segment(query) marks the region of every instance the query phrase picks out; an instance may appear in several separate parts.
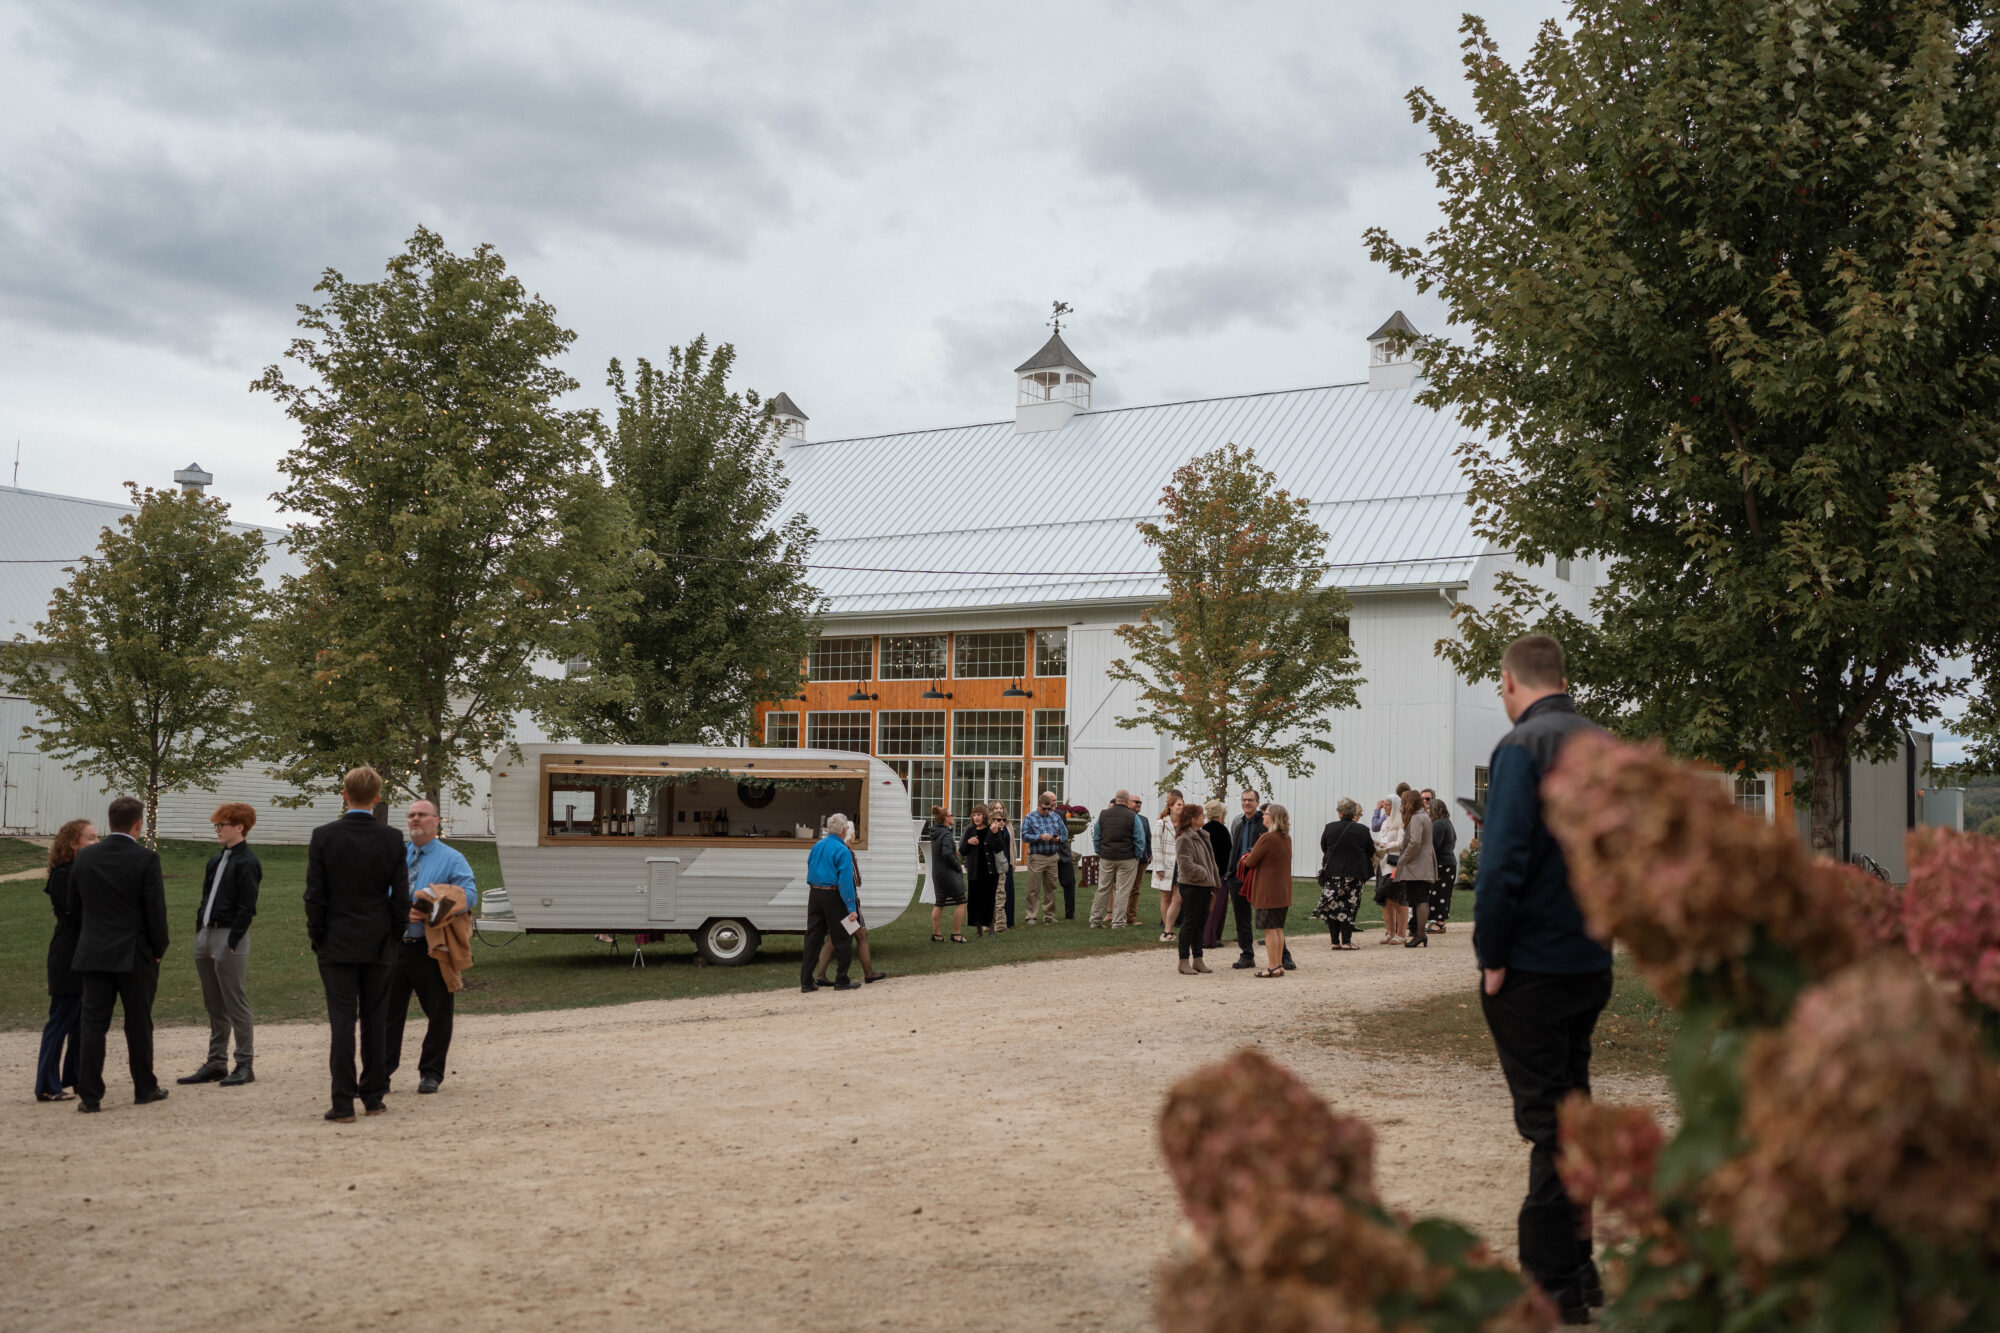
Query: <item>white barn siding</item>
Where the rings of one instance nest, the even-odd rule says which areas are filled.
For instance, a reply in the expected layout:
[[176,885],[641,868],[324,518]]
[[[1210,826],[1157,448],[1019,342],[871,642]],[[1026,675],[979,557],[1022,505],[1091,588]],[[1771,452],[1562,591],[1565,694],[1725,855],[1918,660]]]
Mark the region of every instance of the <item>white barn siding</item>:
[[1449,605],[1436,590],[1419,593],[1356,597],[1350,626],[1364,682],[1357,688],[1357,707],[1333,713],[1326,735],[1335,753],[1316,755],[1314,774],[1294,782],[1278,777],[1267,797],[1287,806],[1293,821],[1295,877],[1312,878],[1319,866],[1318,836],[1324,825],[1335,818],[1338,799],[1349,796],[1368,810],[1400,781],[1437,788],[1442,799],[1452,799],[1456,675],[1434,652],[1435,642],[1448,633]]
[[[1151,727],[1120,728],[1116,718],[1133,715],[1140,703],[1135,686],[1110,679],[1110,662],[1126,655],[1126,645],[1114,632],[1120,620],[1070,627],[1066,704],[1069,732],[1066,802],[1101,810],[1120,787],[1150,796],[1161,771],[1161,738]],[[1093,854],[1087,835],[1077,841],[1078,854]],[[1147,800],[1147,813],[1157,816],[1157,801]]]
[[63,823],[76,818],[102,819],[110,797],[97,780],[70,772],[60,761],[36,749],[33,740],[22,738],[23,727],[39,720],[38,710],[26,699],[10,696],[0,698],[0,739],[5,741],[4,770],[0,770],[0,828],[10,835],[51,836]]
[[[1435,642],[1449,634],[1449,604],[1434,590],[1419,593],[1357,597],[1350,626],[1365,682],[1357,688],[1358,707],[1333,713],[1327,734],[1335,753],[1315,755],[1315,773],[1297,781],[1279,778],[1266,795],[1289,808],[1294,822],[1295,875],[1308,879],[1318,871],[1318,834],[1344,795],[1369,806],[1401,781],[1434,786],[1447,802],[1461,791],[1454,784],[1454,702],[1460,682],[1434,651]],[[1121,730],[1114,719],[1134,709],[1136,690],[1108,680],[1108,665],[1123,649],[1110,624],[1072,627],[1068,692],[1071,731],[1069,785],[1072,802],[1100,808],[1119,787],[1145,795],[1149,817],[1159,814],[1158,790],[1170,755],[1161,738],[1149,728]],[[1182,786],[1185,793],[1206,795],[1209,783],[1197,768]],[[1238,809],[1233,791],[1225,801],[1233,818]],[[1468,768],[1463,792],[1470,792]]]

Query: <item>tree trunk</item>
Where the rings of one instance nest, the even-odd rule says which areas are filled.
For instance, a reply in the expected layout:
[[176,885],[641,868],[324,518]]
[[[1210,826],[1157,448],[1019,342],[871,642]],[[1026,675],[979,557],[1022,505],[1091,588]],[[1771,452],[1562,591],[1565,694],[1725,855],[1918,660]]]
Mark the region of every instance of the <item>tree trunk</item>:
[[149,848],[157,848],[158,837],[157,822],[159,795],[159,785],[157,770],[149,772],[146,790],[145,829],[145,845]]
[[1810,828],[1811,848],[1816,855],[1835,860],[1842,858],[1841,833],[1843,823],[1847,761],[1846,746],[1838,736],[1821,734],[1811,739],[1812,785],[1810,804]]

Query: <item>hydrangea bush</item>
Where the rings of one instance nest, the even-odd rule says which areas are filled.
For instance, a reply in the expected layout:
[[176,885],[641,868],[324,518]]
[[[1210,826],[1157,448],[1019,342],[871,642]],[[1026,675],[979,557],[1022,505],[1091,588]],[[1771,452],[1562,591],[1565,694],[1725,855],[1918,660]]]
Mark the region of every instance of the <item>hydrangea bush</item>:
[[1624,944],[1635,967],[1684,1020],[1669,1063],[1682,1123],[1669,1139],[1646,1112],[1577,1100],[1564,1108],[1562,1174],[1574,1198],[1595,1208],[1617,1240],[1607,1260],[1617,1298],[1606,1312],[1607,1326],[1649,1330],[2000,1329],[2000,845],[1979,837],[1929,829],[1911,837],[1907,890],[1807,857],[1790,830],[1737,810],[1722,784],[1651,749],[1590,736],[1573,742],[1543,789],[1550,824],[1565,852],[1577,896],[1593,934]]
[[1161,1143],[1187,1219],[1185,1253],[1162,1266],[1155,1313],[1165,1333],[1233,1333],[1250,1327],[1271,1332],[1382,1333],[1388,1330],[1426,1330],[1430,1333],[1530,1333],[1555,1327],[1555,1311],[1541,1295],[1496,1261],[1468,1230],[1438,1219],[1411,1221],[1382,1207],[1373,1183],[1373,1132],[1361,1121],[1336,1115],[1295,1076],[1251,1049],[1185,1078],[1171,1091],[1160,1121]]

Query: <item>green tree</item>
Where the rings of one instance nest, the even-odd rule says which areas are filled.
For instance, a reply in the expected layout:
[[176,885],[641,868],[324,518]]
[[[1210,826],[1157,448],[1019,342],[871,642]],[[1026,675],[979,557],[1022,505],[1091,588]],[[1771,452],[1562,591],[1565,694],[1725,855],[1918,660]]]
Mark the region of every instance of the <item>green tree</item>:
[[1955,725],[1955,730],[1966,739],[1964,758],[1958,769],[1961,774],[2000,775],[2000,644],[1989,643],[1975,655],[1974,670],[1979,687],[1963,715]]
[[635,619],[600,643],[593,670],[605,687],[580,699],[564,721],[566,731],[595,742],[660,743],[711,741],[744,731],[755,704],[796,693],[802,663],[816,635],[822,602],[803,566],[816,534],[803,514],[773,523],[786,491],[769,407],[754,392],[734,393],[726,384],[736,353],[726,342],[710,353],[702,336],[685,348],[673,348],[663,369],[642,358],[630,383],[620,362],[611,361],[607,380],[617,399],[617,419],[606,452],[611,482],[632,513],[642,548],[629,567]]
[[302,518],[290,541],[304,571],[283,581],[277,613],[259,638],[265,669],[259,703],[267,760],[308,799],[354,763],[373,763],[393,790],[433,800],[471,797],[463,766],[487,767],[520,709],[552,717],[577,687],[551,668],[591,652],[596,631],[622,615],[615,571],[630,558],[629,519],[603,482],[592,449],[595,415],[557,405],[577,384],[554,364],[575,339],[544,300],[529,296],[492,246],[459,256],[421,227],[378,282],[356,283],[329,269],[316,287],[327,303],[300,307],[303,329],[286,354],[311,374],[295,384],[274,364],[252,386],[280,401],[303,435],[282,463],[289,482],[275,499]]
[[1582,0],[1562,27],[1549,23],[1518,70],[1504,62],[1479,19],[1465,20],[1464,62],[1479,122],[1462,121],[1420,88],[1408,100],[1429,133],[1445,219],[1422,248],[1369,232],[1374,257],[1443,296],[1465,341],[1420,339],[1428,380],[1419,401],[1456,414],[1506,445],[1464,447],[1480,532],[1530,562],[1591,552],[1608,558],[1591,625],[1561,615],[1525,580],[1505,581],[1497,609],[1461,612],[1462,643],[1446,653],[1465,675],[1492,674],[1503,641],[1525,626],[1548,627],[1571,647],[1582,704],[1610,723],[1728,766],[1798,765],[1808,771],[1814,849],[1837,850],[1843,768],[1851,756],[1886,757],[1904,729],[1964,685],[1935,671],[1994,618],[1993,522],[2000,517],[2000,192],[2000,80],[1992,77],[2000,15],[1992,3]]
[[1297,779],[1314,771],[1308,751],[1334,752],[1322,734],[1333,710],[1355,706],[1360,676],[1348,630],[1351,605],[1342,589],[1320,585],[1328,570],[1326,533],[1309,518],[1308,503],[1279,488],[1274,474],[1254,463],[1254,451],[1230,443],[1179,468],[1161,497],[1162,521],[1137,524],[1158,555],[1167,597],[1116,631],[1132,655],[1112,662],[1109,675],[1138,687],[1140,711],[1116,720],[1122,728],[1150,727],[1177,740],[1177,759],[1165,780],[1180,783],[1196,764],[1217,799],[1251,775],[1265,786],[1274,767]]
[[216,777],[246,757],[251,736],[238,661],[240,645],[264,598],[257,574],[264,558],[261,532],[231,530],[224,502],[195,493],[130,488],[137,510],[103,532],[96,553],[68,570],[70,582],[56,591],[32,641],[20,637],[0,659],[0,673],[10,689],[36,706],[45,720],[24,730],[44,752],[144,798],[148,842],[157,837],[158,796],[167,789],[213,789]]

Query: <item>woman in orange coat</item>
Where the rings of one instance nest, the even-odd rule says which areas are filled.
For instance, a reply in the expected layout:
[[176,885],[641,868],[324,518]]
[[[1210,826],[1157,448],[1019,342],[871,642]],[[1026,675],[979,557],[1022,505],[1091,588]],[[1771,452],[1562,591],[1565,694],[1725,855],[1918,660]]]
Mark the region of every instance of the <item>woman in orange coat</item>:
[[1241,861],[1240,877],[1246,881],[1245,895],[1254,910],[1256,927],[1264,932],[1267,966],[1253,973],[1258,978],[1280,978],[1284,976],[1284,927],[1292,899],[1292,849],[1288,811],[1283,805],[1273,804],[1265,811],[1266,830]]

